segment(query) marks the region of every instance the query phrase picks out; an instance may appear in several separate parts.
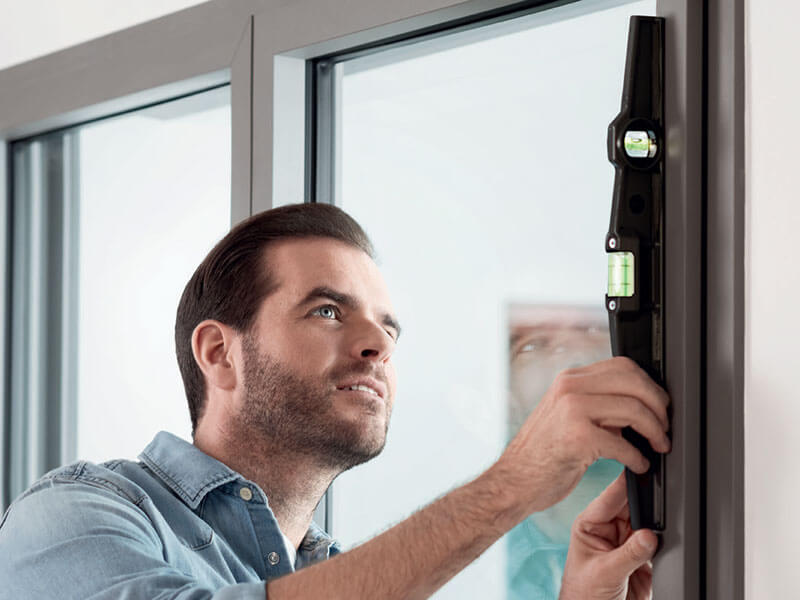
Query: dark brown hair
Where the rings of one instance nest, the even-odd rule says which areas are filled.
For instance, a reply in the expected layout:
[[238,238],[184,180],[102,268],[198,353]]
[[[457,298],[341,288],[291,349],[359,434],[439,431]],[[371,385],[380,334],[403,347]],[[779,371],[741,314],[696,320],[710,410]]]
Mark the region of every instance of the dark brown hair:
[[248,330],[261,303],[275,288],[276,284],[264,257],[266,248],[278,239],[320,237],[339,240],[358,248],[374,259],[374,250],[368,237],[356,221],[339,208],[328,204],[305,203],[283,206],[257,214],[240,223],[218,242],[198,267],[185,287],[177,309],[175,328],[176,354],[188,401],[193,434],[204,411],[205,399],[205,379],[194,358],[191,346],[191,338],[195,327],[205,319],[215,319],[241,333]]

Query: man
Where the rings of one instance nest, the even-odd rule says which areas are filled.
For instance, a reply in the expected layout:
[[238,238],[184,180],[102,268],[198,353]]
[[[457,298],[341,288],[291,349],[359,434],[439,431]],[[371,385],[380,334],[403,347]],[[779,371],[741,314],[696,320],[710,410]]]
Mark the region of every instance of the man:
[[[315,506],[336,475],[377,455],[383,448],[397,385],[391,360],[400,329],[366,235],[352,219],[334,206],[305,204],[283,207],[257,215],[234,228],[210,253],[187,283],[176,318],[176,347],[193,423],[194,445],[161,432],[141,455],[141,462],[113,461],[99,465],[79,463],[54,471],[35,484],[10,507],[0,527],[0,598],[148,598],[391,599],[427,597],[528,515],[564,498],[598,457],[614,458],[640,473],[648,467],[645,458],[619,435],[623,426],[634,426],[660,451],[668,451],[667,395],[628,359],[616,359],[561,373],[497,462],[471,482],[456,489],[374,539],[344,554],[311,520]],[[649,561],[656,548],[656,535],[646,530],[629,535],[623,480],[618,480],[586,510],[575,525],[561,593],[563,598],[648,598],[650,585]]]

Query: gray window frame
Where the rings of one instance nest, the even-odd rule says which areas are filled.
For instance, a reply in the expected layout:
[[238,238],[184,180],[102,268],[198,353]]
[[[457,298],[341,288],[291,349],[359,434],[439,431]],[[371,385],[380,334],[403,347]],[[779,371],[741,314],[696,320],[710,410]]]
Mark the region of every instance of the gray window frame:
[[[233,224],[251,215],[252,47],[253,12],[260,6],[257,2],[229,1],[205,4],[0,71],[0,153],[0,180],[5,196],[2,205],[2,274],[6,292],[2,300],[2,385],[0,403],[0,508],[4,508],[36,475],[75,458],[75,386],[67,375],[74,369],[74,287],[68,279],[77,274],[74,263],[57,264],[60,250],[69,258],[72,239],[69,216],[75,217],[71,189],[56,189],[67,176],[70,143],[54,143],[47,135],[32,150],[55,153],[46,172],[33,174],[50,188],[54,207],[37,226],[63,235],[37,242],[33,254],[47,254],[31,265],[27,240],[13,240],[13,222],[31,218],[26,207],[14,202],[14,185],[19,189],[31,175],[18,169],[15,179],[12,143],[227,84],[231,87],[232,151],[231,215]],[[47,288],[56,300],[43,303],[28,291]],[[12,436],[12,430],[29,432],[23,436]],[[48,336],[29,334],[43,331],[47,326]]]
[[705,53],[706,59],[705,236],[704,286],[705,348],[705,483],[704,506],[705,562],[704,585],[707,598],[741,600],[745,599],[745,471],[744,400],[745,336],[745,0],[707,0],[705,20],[707,27]]
[[[744,0],[657,0],[657,14],[667,19],[666,119],[668,124],[666,227],[671,244],[667,251],[667,337],[668,384],[673,400],[674,449],[668,460],[668,526],[656,564],[655,583],[657,598],[744,598],[743,373],[744,335]],[[6,478],[11,457],[8,446],[10,391],[10,273],[11,141],[122,112],[228,82],[232,98],[232,223],[276,204],[304,200],[316,192],[306,168],[318,160],[308,139],[314,123],[305,107],[310,104],[309,65],[313,59],[486,17],[494,12],[528,8],[535,3],[504,0],[352,0],[344,12],[338,4],[312,0],[214,0],[0,72],[0,187],[7,200],[0,204],[0,273],[8,291],[2,299],[0,362],[4,382],[0,399],[0,467],[3,471],[1,502],[8,503]]]
[[10,238],[14,240],[10,271],[9,340],[14,357],[9,363],[9,399],[18,399],[9,409],[8,456],[18,459],[9,462],[5,475],[6,489],[12,495],[22,490],[41,473],[74,456],[76,427],[75,390],[76,357],[72,343],[76,339],[77,315],[77,288],[69,280],[77,271],[77,182],[75,177],[78,151],[77,136],[70,131],[60,135],[45,135],[30,144],[11,147],[12,161],[13,204],[9,212],[14,219],[9,225]]

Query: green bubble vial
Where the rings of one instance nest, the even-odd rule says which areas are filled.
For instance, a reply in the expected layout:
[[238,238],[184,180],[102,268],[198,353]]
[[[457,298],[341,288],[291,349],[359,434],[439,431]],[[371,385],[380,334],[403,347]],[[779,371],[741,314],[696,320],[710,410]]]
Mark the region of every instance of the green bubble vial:
[[630,130],[625,132],[624,141],[624,148],[627,155],[636,158],[650,158],[654,157],[657,151],[657,142],[654,133],[650,131]]
[[630,252],[613,252],[608,254],[608,297],[632,297],[634,294],[634,254]]

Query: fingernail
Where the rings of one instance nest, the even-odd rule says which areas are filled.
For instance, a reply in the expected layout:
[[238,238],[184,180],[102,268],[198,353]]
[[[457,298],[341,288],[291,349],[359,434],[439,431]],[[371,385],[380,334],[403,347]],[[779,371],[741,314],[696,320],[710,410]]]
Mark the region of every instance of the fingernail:
[[653,552],[656,548],[657,540],[653,537],[645,535],[640,535],[638,541],[639,544],[642,549],[643,550],[649,553]]

